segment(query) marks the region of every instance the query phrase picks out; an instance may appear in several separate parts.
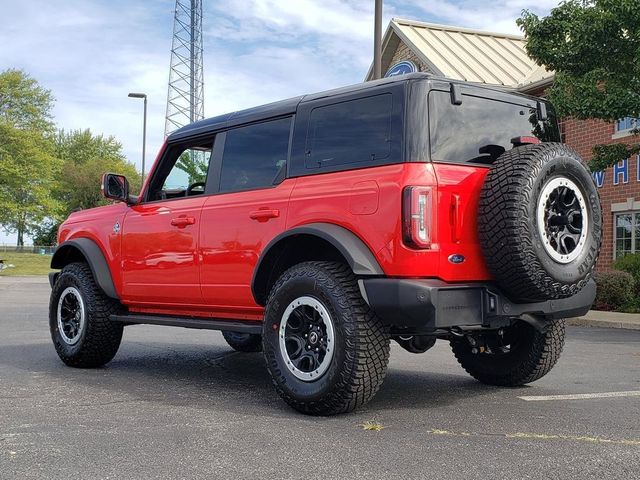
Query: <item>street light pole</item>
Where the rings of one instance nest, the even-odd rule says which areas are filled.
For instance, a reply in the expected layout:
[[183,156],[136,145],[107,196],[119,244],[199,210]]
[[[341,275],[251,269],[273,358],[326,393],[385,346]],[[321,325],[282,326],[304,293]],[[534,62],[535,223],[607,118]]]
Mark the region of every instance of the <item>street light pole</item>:
[[382,77],[381,64],[381,46],[382,24],[382,8],[383,0],[375,0],[374,27],[374,65],[373,78],[378,79]]
[[127,97],[136,98],[143,98],[144,102],[143,127],[143,133],[142,156],[142,184],[144,184],[145,171],[146,145],[146,135],[147,113],[147,95],[143,93],[129,93]]

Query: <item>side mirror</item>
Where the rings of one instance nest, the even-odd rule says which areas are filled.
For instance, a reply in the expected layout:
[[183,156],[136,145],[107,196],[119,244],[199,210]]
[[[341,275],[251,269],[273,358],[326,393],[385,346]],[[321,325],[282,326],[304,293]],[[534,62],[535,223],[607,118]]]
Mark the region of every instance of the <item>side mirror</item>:
[[111,173],[105,173],[102,178],[101,190],[102,194],[105,198],[117,201],[128,202],[129,200],[129,183],[125,176]]

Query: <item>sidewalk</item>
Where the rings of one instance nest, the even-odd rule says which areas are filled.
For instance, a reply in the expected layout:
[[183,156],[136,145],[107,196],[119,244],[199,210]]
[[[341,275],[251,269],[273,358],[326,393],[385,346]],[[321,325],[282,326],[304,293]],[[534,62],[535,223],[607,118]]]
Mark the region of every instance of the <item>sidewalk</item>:
[[592,310],[582,317],[567,319],[567,325],[597,327],[639,330],[640,330],[640,314],[635,314],[599,311]]

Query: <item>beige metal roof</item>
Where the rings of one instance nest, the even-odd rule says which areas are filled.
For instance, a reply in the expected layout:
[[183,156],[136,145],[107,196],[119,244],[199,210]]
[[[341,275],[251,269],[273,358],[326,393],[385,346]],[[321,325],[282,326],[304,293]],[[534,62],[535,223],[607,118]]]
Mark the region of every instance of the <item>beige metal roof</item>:
[[[546,79],[552,80],[553,73],[538,65],[528,57],[525,48],[526,40],[522,36],[503,34],[394,18],[392,19],[385,35],[384,48],[395,49],[398,39],[405,43],[428,68],[435,74],[462,80],[525,89],[527,85],[540,82]],[[391,62],[392,51],[383,56],[383,71],[391,66],[384,61]]]

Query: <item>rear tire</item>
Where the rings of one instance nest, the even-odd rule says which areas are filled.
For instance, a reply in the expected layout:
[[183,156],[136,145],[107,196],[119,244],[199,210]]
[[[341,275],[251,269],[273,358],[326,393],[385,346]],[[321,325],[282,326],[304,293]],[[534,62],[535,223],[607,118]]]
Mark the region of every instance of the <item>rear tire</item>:
[[262,336],[257,334],[253,334],[229,331],[222,331],[222,335],[231,348],[239,352],[243,352],[247,353],[252,352],[260,352],[262,349]]
[[58,356],[68,366],[83,368],[93,368],[102,366],[112,360],[117,352],[122,338],[123,324],[110,321],[110,315],[118,313],[123,309],[118,301],[106,296],[96,284],[89,266],[85,263],[71,263],[63,268],[52,289],[49,308],[50,333]]
[[348,412],[366,403],[377,393],[385,376],[389,357],[390,339],[388,332],[361,296],[355,276],[347,265],[334,262],[306,262],[291,267],[277,281],[271,290],[267,304],[263,329],[263,350],[268,369],[277,392],[291,406],[302,413],[316,415],[330,415]]
[[556,363],[559,358],[563,348],[565,339],[565,323],[564,319],[545,321],[542,331],[536,330],[532,325],[521,320],[517,322],[507,330],[502,343],[510,343],[508,352],[499,352],[497,334],[494,333],[492,338],[487,338],[487,345],[494,344],[492,353],[472,353],[472,347],[465,338],[451,341],[451,347],[456,358],[465,371],[482,383],[491,385],[513,387],[529,383],[539,379],[548,373]]
[[579,292],[590,279],[600,250],[602,231],[602,214],[598,193],[590,173],[578,155],[567,146],[556,142],[522,146],[508,151],[500,156],[488,173],[481,191],[478,220],[479,236],[487,266],[498,285],[514,301],[536,301],[569,297]]

